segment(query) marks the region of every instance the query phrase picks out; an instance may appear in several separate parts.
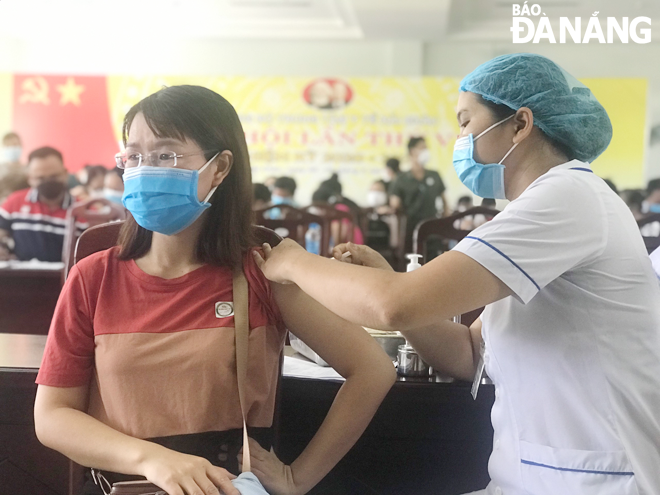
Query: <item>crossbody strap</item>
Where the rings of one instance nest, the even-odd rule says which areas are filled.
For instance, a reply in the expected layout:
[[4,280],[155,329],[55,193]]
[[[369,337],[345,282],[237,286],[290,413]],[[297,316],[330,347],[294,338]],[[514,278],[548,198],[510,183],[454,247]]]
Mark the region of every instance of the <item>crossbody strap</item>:
[[246,390],[245,392],[246,385],[248,361],[248,351],[249,329],[248,284],[243,271],[242,264],[234,270],[233,277],[233,295],[235,339],[238,391],[243,423],[243,463],[242,472],[251,472],[250,452],[246,421],[247,417]]

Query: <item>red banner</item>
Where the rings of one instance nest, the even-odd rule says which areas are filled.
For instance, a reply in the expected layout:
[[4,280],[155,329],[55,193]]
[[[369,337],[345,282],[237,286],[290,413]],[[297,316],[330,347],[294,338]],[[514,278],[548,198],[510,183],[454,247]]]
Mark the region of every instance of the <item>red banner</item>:
[[66,166],[71,172],[75,172],[87,164],[101,164],[107,167],[114,167],[113,156],[119,150],[111,125],[106,77],[71,76],[15,75],[14,80],[14,91],[13,114],[14,130],[22,137],[24,150],[28,153],[38,147],[51,146],[62,152]]

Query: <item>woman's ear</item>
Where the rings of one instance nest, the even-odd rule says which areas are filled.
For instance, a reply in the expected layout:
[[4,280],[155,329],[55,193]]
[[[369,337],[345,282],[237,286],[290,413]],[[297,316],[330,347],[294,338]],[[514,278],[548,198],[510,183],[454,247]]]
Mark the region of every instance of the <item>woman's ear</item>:
[[214,177],[213,175],[212,187],[216,187],[220,185],[224,180],[229,173],[232,167],[233,163],[233,155],[231,151],[225,150],[218,155],[215,160]]
[[529,136],[532,132],[534,124],[533,112],[528,107],[521,107],[516,113],[513,119],[515,128],[515,133],[513,141],[515,143],[519,143]]

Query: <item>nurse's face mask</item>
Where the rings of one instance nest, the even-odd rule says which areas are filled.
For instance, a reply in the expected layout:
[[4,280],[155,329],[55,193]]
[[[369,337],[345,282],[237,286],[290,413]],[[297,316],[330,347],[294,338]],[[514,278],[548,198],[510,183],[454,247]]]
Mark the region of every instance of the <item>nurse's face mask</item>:
[[474,156],[474,142],[492,129],[514,117],[514,114],[492,125],[482,132],[474,139],[472,132],[467,136],[458,138],[454,146],[453,159],[454,168],[461,182],[475,194],[483,198],[506,199],[504,184],[504,167],[502,163],[519,144],[515,143],[498,163],[482,164],[475,161]]
[[[117,165],[126,170],[123,177],[125,187],[122,202],[139,225],[148,230],[166,235],[173,235],[182,231],[194,223],[211,205],[208,201],[218,186],[213,187],[201,203],[198,198],[199,175],[220,155],[219,151],[198,170],[192,170],[176,167],[178,158],[195,154],[202,155],[203,151],[178,156],[175,152],[159,151],[142,155],[138,153],[123,153],[116,156]],[[144,161],[150,165],[143,165]]]

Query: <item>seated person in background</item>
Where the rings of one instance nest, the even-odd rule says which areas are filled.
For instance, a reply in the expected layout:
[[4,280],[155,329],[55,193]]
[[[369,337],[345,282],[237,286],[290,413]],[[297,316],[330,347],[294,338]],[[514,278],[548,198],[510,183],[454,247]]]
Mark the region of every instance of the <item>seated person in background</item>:
[[657,179],[650,180],[647,187],[645,200],[643,204],[643,213],[654,214],[660,213],[660,178],[655,178]]
[[[33,151],[29,156],[28,165],[28,181],[31,188],[18,191],[10,195],[0,207],[0,243],[6,247],[0,247],[0,259],[14,258],[24,260],[35,259],[52,262],[61,261],[65,231],[65,220],[67,209],[72,203],[72,198],[67,189],[68,172],[64,166],[61,153],[52,147],[44,147]],[[76,228],[80,230],[87,228],[86,224],[76,222]],[[8,252],[7,245],[13,246],[13,253]]]
[[[462,218],[455,220],[453,224],[454,228],[462,230],[466,230],[471,231],[474,227],[474,215],[467,215]],[[457,204],[456,209],[453,213],[460,213],[468,210],[473,207],[473,198],[467,195],[459,198]]]
[[[646,197],[642,205],[642,213],[644,213],[642,219],[653,215],[660,214],[660,177],[649,181],[648,186],[647,185]],[[646,237],[656,237],[660,236],[660,221],[653,221],[642,226],[640,230],[642,235]]]
[[642,190],[632,189],[628,189],[620,192],[619,196],[622,198],[631,211],[634,217],[637,221],[641,220],[645,215],[642,211],[644,203],[645,195]]
[[[251,174],[247,145],[239,117],[229,102],[211,90],[197,86],[171,86],[154,93],[131,108],[125,118],[123,135],[126,152],[118,155],[118,165],[125,167],[125,203],[132,216],[124,223],[119,246],[88,256],[72,268],[55,310],[40,371],[35,406],[35,430],[40,441],[82,465],[100,469],[111,482],[128,475],[143,476],[169,494],[210,494],[239,495],[229,480],[238,474],[238,453],[241,448],[243,420],[238,396],[234,346],[233,271],[242,270],[248,282],[250,331],[245,404],[250,441],[252,470],[271,495],[301,495],[310,491],[350,449],[363,432],[396,377],[391,361],[361,327],[345,322],[292,285],[269,284],[256,265],[252,235]],[[292,465],[284,465],[270,449],[280,356],[288,328],[346,378],[317,434]],[[87,495],[104,493],[89,480],[85,488]]]
[[[491,220],[494,217],[490,215],[476,214],[473,219],[473,228],[476,228],[482,225]],[[480,206],[486,208],[492,209],[496,209],[496,200],[491,198],[483,198]]]
[[71,193],[77,201],[82,201],[92,198],[104,197],[104,182],[105,176],[108,170],[102,165],[85,165],[83,170],[76,178],[80,176],[85,180],[81,183],[69,189]]
[[373,182],[367,195],[367,206],[374,209],[377,213],[389,213],[387,189],[386,183],[382,180],[378,180]]
[[[328,185],[327,181],[324,181],[319,188],[312,194],[312,201],[313,205],[331,205],[337,210],[342,212],[351,213],[350,207],[345,204],[336,201],[342,197],[336,195],[336,189]],[[333,221],[331,225],[331,234],[330,245],[331,249],[334,245],[347,241],[351,222],[346,219],[342,219],[341,223],[338,221]],[[363,244],[364,240],[363,233],[355,221],[353,224],[353,242]],[[312,208],[309,212],[322,215],[321,211],[317,213]]]
[[456,208],[455,212],[462,212],[472,208],[473,206],[473,198],[470,196],[466,195],[459,198]]
[[393,157],[386,160],[386,164],[383,179],[385,186],[387,191],[392,183],[394,182],[401,173],[400,168],[400,159]]
[[271,193],[267,186],[263,184],[259,183],[253,183],[253,204],[252,206],[253,210],[258,210],[263,209],[269,206],[271,201]]
[[331,178],[321,182],[319,189],[326,189],[332,193],[332,197],[329,199],[331,204],[346,206],[348,208],[337,208],[343,211],[349,211],[356,217],[359,215],[360,209],[359,205],[352,200],[346,197],[342,193],[343,189],[337,173],[333,173]]
[[[298,206],[294,200],[294,196],[297,186],[295,179],[286,176],[277,178],[274,184],[271,196],[271,205],[289,205],[297,208]],[[275,208],[265,213],[265,217],[267,218],[279,220],[285,218],[282,210],[278,208]]]
[[22,150],[20,137],[15,132],[10,132],[5,135],[2,140],[2,148],[0,148],[0,204],[13,192],[29,187],[27,180],[27,174],[25,168],[20,161]]
[[275,182],[271,197],[271,201],[273,205],[286,204],[297,207],[294,197],[297,186],[295,179],[288,177],[280,177]]
[[122,199],[124,190],[123,175],[124,170],[117,167],[108,171],[105,175],[103,185],[103,197],[108,200],[123,206]]

